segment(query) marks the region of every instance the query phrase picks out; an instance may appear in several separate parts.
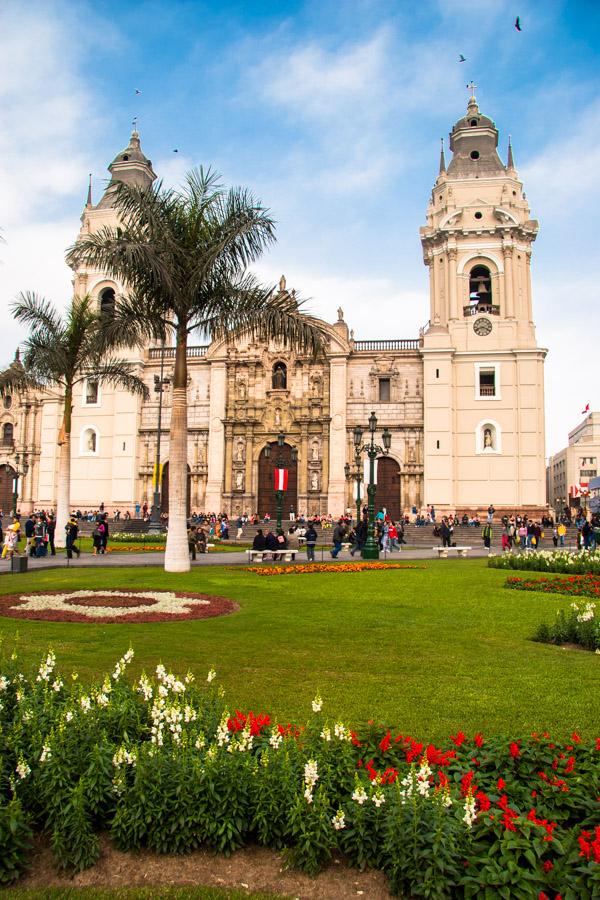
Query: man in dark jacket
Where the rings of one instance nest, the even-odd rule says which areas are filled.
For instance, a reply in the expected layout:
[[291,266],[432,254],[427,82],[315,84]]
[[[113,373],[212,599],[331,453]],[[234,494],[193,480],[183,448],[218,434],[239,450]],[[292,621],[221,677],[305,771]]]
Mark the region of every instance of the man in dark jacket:
[[355,532],[355,541],[350,551],[351,557],[358,551],[360,556],[362,553],[362,549],[366,543],[367,533],[367,520],[363,518],[357,525]]
[[27,556],[35,556],[35,542],[34,538],[36,521],[30,513],[25,523],[25,529],[26,545],[25,552]]
[[315,560],[315,548],[317,540],[317,533],[313,524],[311,522],[305,532],[305,537],[307,553],[307,560],[314,562]]
[[252,549],[259,551],[264,551],[266,546],[266,541],[262,529],[258,529],[253,541]]
[[66,554],[68,559],[73,559],[73,550],[77,553],[77,557],[80,558],[80,550],[75,546],[75,542],[78,536],[78,527],[77,520],[72,516],[65,527],[66,535]]
[[47,521],[48,544],[51,556],[55,556],[56,554],[54,539],[55,539],[56,521],[53,514],[49,513]]
[[334,528],[332,536],[333,548],[330,552],[333,559],[337,557],[342,548],[342,542],[346,532],[342,519],[340,519]]

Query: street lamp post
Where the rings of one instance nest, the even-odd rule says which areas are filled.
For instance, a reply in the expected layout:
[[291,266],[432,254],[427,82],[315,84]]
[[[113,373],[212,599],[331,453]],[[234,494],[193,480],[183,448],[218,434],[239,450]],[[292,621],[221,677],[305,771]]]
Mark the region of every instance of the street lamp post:
[[352,471],[349,463],[346,463],[344,468],[346,480],[354,482],[356,494],[356,525],[358,526],[361,520],[361,506],[363,493],[362,486],[363,481],[362,460],[359,448],[355,449],[354,464],[354,470]]
[[156,532],[161,530],[161,475],[160,471],[161,459],[161,439],[163,395],[165,387],[170,383],[171,379],[164,376],[165,350],[165,341],[164,336],[161,345],[160,370],[160,375],[154,375],[154,390],[159,396],[156,452],[155,456],[154,475],[153,501],[151,514],[149,531]]
[[[286,437],[284,433],[280,432],[277,437],[278,455],[273,461],[275,469],[283,469],[286,462],[282,454],[282,449],[285,444]],[[281,488],[276,488],[277,524],[277,529],[280,530],[282,526],[282,519],[283,503],[285,490]],[[269,460],[271,453],[271,446],[268,442],[264,449],[265,457]],[[297,461],[297,449],[292,447],[291,454],[291,460],[294,465]]]
[[15,473],[13,483],[13,519],[17,514],[17,510],[19,491],[19,478],[28,474],[29,466],[26,450],[22,454],[17,451],[15,458]]
[[375,497],[376,491],[374,467],[376,458],[383,454],[387,455],[391,446],[391,433],[387,427],[383,429],[382,436],[383,448],[374,442],[374,437],[377,426],[377,417],[373,411],[368,421],[368,427],[370,434],[370,440],[362,445],[363,430],[358,426],[354,429],[353,434],[356,455],[360,456],[364,451],[369,459],[369,483],[367,488],[368,504],[368,515],[367,538],[365,545],[362,551],[362,558],[369,560],[379,559],[379,546],[375,538]]

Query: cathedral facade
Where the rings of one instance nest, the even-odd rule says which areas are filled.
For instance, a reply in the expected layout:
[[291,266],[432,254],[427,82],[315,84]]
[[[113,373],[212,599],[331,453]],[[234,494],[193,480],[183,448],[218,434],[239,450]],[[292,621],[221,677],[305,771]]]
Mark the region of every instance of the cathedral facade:
[[[339,309],[337,321],[326,326],[327,348],[322,358],[313,359],[274,343],[267,346],[246,339],[188,347],[188,463],[189,507],[191,511],[274,514],[273,459],[280,453],[290,466],[284,513],[337,514],[354,505],[352,482],[347,481],[343,466],[354,463],[353,427],[365,427],[371,411],[392,434],[391,450],[377,465],[377,504],[394,515],[431,504],[439,511],[470,511],[493,505],[498,509],[541,509],[545,504],[543,349],[537,346],[532,311],[530,261],[537,230],[514,165],[510,143],[506,166],[497,155],[498,133],[492,120],[481,114],[473,95],[465,116],[456,122],[450,135],[451,159],[447,167],[443,150],[421,237],[430,285],[430,319],[416,338],[369,340],[356,339]],[[150,347],[130,355],[151,392],[149,402],[97,383],[92,374],[75,395],[72,423],[71,502],[74,509],[134,510],[152,502],[160,393],[154,385],[169,376],[175,349]],[[55,507],[61,402],[51,396],[7,398],[0,414],[0,507],[7,511],[14,472],[28,469],[19,479],[20,510]],[[110,163],[111,180],[150,184],[156,177],[134,131],[128,146]],[[106,311],[123,288],[103,273],[85,268],[74,272],[74,293],[90,293]],[[116,223],[109,187],[95,206],[90,193],[82,216],[81,235]],[[170,409],[168,382],[162,391],[161,458],[163,465],[163,508],[167,507]],[[278,290],[289,291],[283,276]]]

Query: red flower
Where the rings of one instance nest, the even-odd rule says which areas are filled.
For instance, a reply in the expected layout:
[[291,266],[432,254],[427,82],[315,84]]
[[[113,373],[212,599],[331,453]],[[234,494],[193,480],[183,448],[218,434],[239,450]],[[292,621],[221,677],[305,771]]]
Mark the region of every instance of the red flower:
[[516,759],[520,757],[521,753],[520,754],[519,742],[511,742],[509,750],[510,750],[510,756]]
[[600,751],[600,738],[596,738],[596,744],[595,749],[598,751]]
[[531,792],[531,796],[532,798],[536,798],[537,796],[537,792],[536,790],[532,790]]
[[497,782],[497,789],[499,792],[503,791],[506,785],[506,783],[502,777],[500,777]]
[[351,737],[351,741],[354,746],[361,747],[362,745],[358,738],[358,736],[356,732],[352,731],[350,731]]
[[478,803],[478,807],[480,812],[487,812],[491,807],[491,802],[487,796],[483,791],[479,790],[474,796]]
[[398,775],[398,771],[392,767],[388,767],[382,774],[380,780],[382,784],[393,784],[396,780]]
[[574,756],[570,756],[567,762],[564,770],[565,774],[569,774],[573,771],[575,763],[575,758]]
[[581,738],[578,733],[574,731],[571,736],[573,741],[578,744],[581,743]]
[[451,759],[456,757],[456,752],[453,750],[449,750],[444,752],[437,748],[433,744],[429,744],[426,749],[426,754],[427,760],[430,765],[436,765],[441,767],[448,766],[450,763]]
[[551,860],[547,859],[548,860],[545,860],[542,867],[544,872],[547,873],[553,869],[553,864]]
[[517,818],[517,814],[510,809],[505,811],[501,819],[502,824],[504,825],[506,829],[514,832],[518,831],[513,823],[513,819]]
[[549,900],[549,898],[547,894],[543,891],[540,891],[538,895],[538,900]]
[[462,777],[461,782],[461,794],[464,798],[468,793],[472,793],[476,790],[476,786],[473,783],[474,773],[469,771]]
[[379,747],[383,754],[390,748],[391,744],[391,734],[389,730],[386,735],[380,742]]
[[366,763],[366,768],[368,772],[370,780],[372,781],[376,780],[377,776],[377,771],[374,767],[374,760],[372,759]]
[[450,740],[459,748],[467,739],[463,731],[459,731],[455,736],[451,735]]
[[474,741],[477,747],[481,748],[484,742],[483,737],[483,735],[479,732],[477,733],[476,733],[474,737]]

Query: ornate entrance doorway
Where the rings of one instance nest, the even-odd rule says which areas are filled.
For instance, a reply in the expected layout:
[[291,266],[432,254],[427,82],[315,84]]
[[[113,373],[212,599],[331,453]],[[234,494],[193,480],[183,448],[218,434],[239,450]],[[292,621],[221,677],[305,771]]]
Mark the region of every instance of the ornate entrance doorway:
[[[168,462],[163,465],[161,492],[161,513],[168,514],[169,498],[169,464]],[[189,518],[191,512],[190,500],[191,496],[191,474],[189,464],[187,467],[187,491],[186,514]],[[219,511],[215,510],[214,512],[218,513]]]
[[291,445],[285,444],[281,449],[276,442],[271,442],[271,457],[267,459],[263,449],[260,455],[258,465],[258,505],[257,512],[261,518],[268,512],[274,521],[276,517],[276,498],[274,482],[274,461],[280,455],[284,461],[284,468],[288,468],[288,488],[284,495],[283,508],[283,518],[288,519],[291,508],[297,513],[297,464],[291,464]]
[[377,461],[377,476],[376,509],[386,509],[388,515],[395,521],[399,520],[401,513],[400,467],[398,463],[389,457],[380,457]]
[[4,515],[8,515],[12,511],[15,470],[7,464],[0,466],[0,510]]

